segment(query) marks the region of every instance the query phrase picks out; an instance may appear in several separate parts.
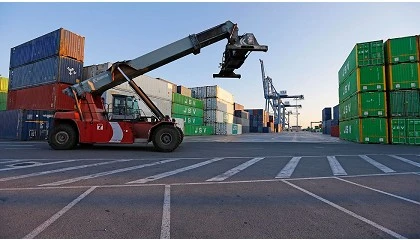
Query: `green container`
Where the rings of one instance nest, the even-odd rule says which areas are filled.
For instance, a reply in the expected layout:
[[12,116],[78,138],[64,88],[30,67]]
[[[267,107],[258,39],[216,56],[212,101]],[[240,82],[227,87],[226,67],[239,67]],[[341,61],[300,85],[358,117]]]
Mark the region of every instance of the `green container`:
[[420,89],[420,74],[419,76],[420,68],[420,63],[403,63],[401,64],[391,65],[387,65],[386,69],[387,73],[387,81],[388,89],[391,90],[414,89]]
[[210,126],[200,126],[188,125],[184,125],[184,135],[188,136],[192,136],[209,135],[214,135],[214,128]]
[[356,44],[352,51],[351,51],[349,55],[340,69],[338,73],[339,77],[339,84],[343,83],[346,78],[358,67],[368,66],[375,65],[384,65],[384,55],[383,40],[378,40],[380,41],[375,41]]
[[390,119],[390,124],[391,142],[394,144],[403,144],[420,145],[420,118],[394,118]]
[[385,74],[385,67],[381,65],[379,66],[370,66],[357,68],[355,72],[354,70],[346,80],[339,86],[339,102],[343,102],[355,93],[357,92],[376,91],[386,91]]
[[0,102],[0,111],[3,111],[7,109],[7,102]]
[[6,92],[0,92],[0,103],[4,103],[3,102],[7,103],[7,99],[8,93]]
[[175,114],[191,116],[198,117],[203,117],[204,111],[201,109],[188,106],[182,105],[175,103],[173,103],[172,106],[172,113]]
[[387,118],[361,118],[359,119],[355,119],[344,121],[340,121],[339,127],[340,131],[340,139],[361,143],[388,143],[388,139]]
[[177,114],[172,114],[172,118],[179,118],[184,119],[184,124],[193,125],[202,125],[204,124],[203,117],[196,117],[183,115]]
[[204,107],[203,101],[198,99],[197,99],[182,95],[178,93],[173,93],[172,96],[172,102],[182,105],[189,106],[200,109],[203,109]]
[[387,113],[386,92],[365,92],[361,93],[357,93],[344,102],[339,104],[339,110],[340,114],[339,117],[340,121],[343,120],[347,120],[356,118],[367,117],[386,117]]
[[389,92],[389,106],[390,116],[395,117],[420,117],[420,90],[408,90],[410,91],[404,90],[406,91],[393,91]]
[[409,36],[407,37],[397,38],[386,40],[385,45],[386,63],[392,64],[408,62],[415,62],[419,61],[419,48],[418,44],[417,36]]

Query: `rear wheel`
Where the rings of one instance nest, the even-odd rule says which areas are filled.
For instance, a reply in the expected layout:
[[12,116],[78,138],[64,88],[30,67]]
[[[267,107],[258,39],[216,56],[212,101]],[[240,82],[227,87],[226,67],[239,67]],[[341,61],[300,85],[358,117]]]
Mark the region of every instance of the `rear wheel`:
[[67,124],[61,124],[59,125],[54,127],[50,133],[48,142],[51,147],[56,150],[67,150],[72,149],[76,146],[78,141],[77,136],[76,130],[71,126]]
[[171,152],[175,150],[179,145],[181,141],[181,135],[178,130],[174,127],[173,126],[165,125],[166,126],[161,126],[156,129],[152,139],[154,147],[159,151],[164,152]]

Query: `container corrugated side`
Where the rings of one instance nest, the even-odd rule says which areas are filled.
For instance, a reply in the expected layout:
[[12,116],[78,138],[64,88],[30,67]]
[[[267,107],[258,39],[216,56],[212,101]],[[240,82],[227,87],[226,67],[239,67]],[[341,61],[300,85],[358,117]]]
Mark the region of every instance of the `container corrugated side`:
[[234,115],[234,108],[233,103],[231,103],[227,102],[222,99],[218,98],[207,98],[205,102],[204,103],[204,109],[207,110],[217,110],[230,114]]
[[324,108],[322,111],[322,121],[326,121],[331,119],[332,118],[331,109],[332,108],[327,107],[329,108]]
[[420,117],[420,90],[407,90],[403,91],[393,91],[389,92],[389,108],[390,116],[397,117]]
[[420,119],[407,119],[407,128],[408,144],[416,145],[420,145]]
[[111,61],[106,63],[100,64],[87,66],[83,67],[82,80],[85,80],[100,74],[101,73],[102,73],[109,69],[112,65]]
[[3,111],[7,109],[7,105],[8,93],[6,92],[0,92],[0,111]]
[[216,86],[207,86],[206,89],[206,98],[219,98],[219,99],[232,104],[234,103],[234,98],[232,94],[219,86],[215,85]]
[[179,94],[180,93],[172,93],[172,102],[187,106],[196,107],[194,108],[204,109],[204,107],[203,100],[197,99]]
[[59,56],[68,57],[83,62],[84,60],[84,44],[85,38],[62,28],[39,37],[15,47],[11,48],[10,61],[10,68],[14,68],[54,56]]
[[[163,115],[171,117],[172,113],[172,102],[168,100],[154,97],[149,97],[149,98],[156,106],[162,113]],[[139,100],[138,102],[139,108],[143,111],[140,113],[144,114],[143,113],[147,116],[152,116],[154,115],[152,112],[143,101]]]
[[188,88],[184,86],[180,85],[177,86],[177,90],[176,92],[182,95],[187,97],[191,97],[191,90]]
[[390,128],[390,132],[391,136],[390,135],[391,143],[394,144],[406,144],[407,142],[407,129],[406,122],[407,122],[405,118],[390,118],[389,124]]
[[23,109],[46,110],[75,110],[75,103],[73,99],[61,92],[69,86],[66,84],[50,84],[41,86],[16,90],[9,91],[7,108],[10,110],[17,109]]
[[[164,80],[155,78],[146,75],[142,75],[133,79],[136,84],[150,97],[153,97],[167,100],[172,101],[172,89],[173,85]],[[136,94],[129,85],[128,83],[124,83],[113,88],[113,89],[125,91],[130,92],[134,94]]]
[[201,109],[191,107],[183,105],[178,104],[176,103],[172,103],[172,113],[177,114],[185,115],[190,116],[199,117],[203,117],[204,115],[204,111]]
[[235,112],[237,110],[244,110],[244,106],[240,104],[235,102],[234,104],[234,108]]
[[385,66],[369,66],[363,67],[358,68],[350,74],[348,78],[342,82],[339,87],[339,102],[343,102],[355,93],[359,92],[376,91],[385,91],[386,89],[385,70]]
[[408,62],[414,62],[419,61],[419,48],[417,38],[416,36],[409,36],[400,38],[388,39],[385,43],[386,52],[385,50],[386,57],[386,62],[389,64],[394,64]]
[[361,93],[357,93],[347,100],[339,105],[340,111],[340,120],[346,120],[354,118],[365,117],[387,117],[387,103],[386,92],[363,92]]
[[217,123],[215,122],[223,123],[225,118],[224,117],[225,113],[221,111],[215,110],[205,110],[204,113],[204,122],[207,123]]
[[199,99],[205,99],[206,97],[206,86],[202,86],[204,87],[196,87],[190,88],[191,92],[191,97]]
[[387,65],[387,79],[388,89],[391,90],[415,89],[420,89],[420,63],[403,63],[401,64],[391,65]]
[[8,90],[9,79],[4,77],[0,77],[0,92],[7,92]]
[[213,127],[209,126],[201,126],[189,125],[185,124],[184,128],[185,128],[184,134],[187,136],[193,136],[208,135],[212,135],[214,134],[214,130]]
[[21,134],[22,130],[22,119],[23,111],[21,110],[8,110],[6,111],[0,111],[0,139],[9,139],[16,140],[20,139]]
[[338,121],[339,119],[340,114],[339,113],[339,105],[337,105],[333,107],[333,119]]
[[380,41],[376,41],[361,43],[357,43],[350,53],[341,67],[338,73],[339,85],[358,67],[368,66],[375,65],[384,65],[384,55],[383,40],[378,40]]
[[359,119],[354,119],[346,121],[340,121],[339,127],[340,129],[340,139],[362,143],[388,143],[388,123],[386,118],[361,118]]
[[62,57],[52,57],[47,59],[12,69],[10,71],[9,78],[10,76],[9,90],[13,90],[36,86],[54,83],[61,83],[74,84],[81,80],[81,75],[83,63],[70,58]]
[[196,117],[184,115],[178,114],[172,114],[172,118],[174,118],[183,119],[184,123],[188,125],[195,125],[202,126],[204,124],[203,117]]

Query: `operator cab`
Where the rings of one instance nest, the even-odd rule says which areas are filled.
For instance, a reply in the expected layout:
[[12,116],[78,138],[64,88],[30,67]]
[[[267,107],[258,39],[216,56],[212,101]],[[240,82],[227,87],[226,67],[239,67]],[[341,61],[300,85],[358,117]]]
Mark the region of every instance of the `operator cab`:
[[129,120],[133,121],[142,119],[141,118],[141,110],[139,109],[138,100],[133,96],[129,96],[117,94],[112,94],[112,104],[111,109],[108,109],[109,115],[109,119],[114,121],[123,120]]

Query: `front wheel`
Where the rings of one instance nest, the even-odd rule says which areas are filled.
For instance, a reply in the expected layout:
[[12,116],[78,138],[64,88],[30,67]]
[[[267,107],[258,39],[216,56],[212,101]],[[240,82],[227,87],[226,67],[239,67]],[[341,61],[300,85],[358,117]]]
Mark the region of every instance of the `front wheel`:
[[152,139],[154,147],[159,151],[164,152],[171,152],[175,150],[179,145],[182,140],[181,139],[181,135],[177,129],[175,127],[171,126],[162,126],[157,129],[153,135],[153,139]]
[[55,126],[50,133],[49,136],[48,142],[51,147],[56,150],[67,150],[72,149],[76,146],[78,141],[77,136],[76,130],[71,126],[67,124],[60,124],[62,125]]

